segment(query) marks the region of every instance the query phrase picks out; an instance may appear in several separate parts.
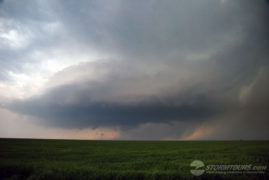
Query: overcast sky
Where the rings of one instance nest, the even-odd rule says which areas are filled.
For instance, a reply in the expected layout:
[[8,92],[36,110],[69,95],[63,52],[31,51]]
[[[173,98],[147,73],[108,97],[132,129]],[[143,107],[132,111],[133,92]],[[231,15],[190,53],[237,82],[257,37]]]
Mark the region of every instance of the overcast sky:
[[227,139],[269,139],[269,32],[269,2],[264,0],[147,0],[100,0],[96,1],[92,0],[0,0],[0,137],[38,138],[97,139],[155,139],[160,140]]

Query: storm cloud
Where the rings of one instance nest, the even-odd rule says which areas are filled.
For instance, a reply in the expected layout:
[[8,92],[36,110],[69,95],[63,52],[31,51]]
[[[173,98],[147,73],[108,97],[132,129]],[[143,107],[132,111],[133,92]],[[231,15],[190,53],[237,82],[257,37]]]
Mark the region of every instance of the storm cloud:
[[263,0],[241,0],[237,1],[227,0],[215,1],[211,0],[197,1],[193,0],[171,1],[68,1],[28,1],[20,2],[12,1],[0,1],[0,79],[1,107],[15,113],[33,118],[39,126],[53,127],[69,129],[98,128],[119,128],[121,132],[119,139],[180,139],[184,138],[234,139],[238,138],[269,139],[268,127],[269,87],[267,81],[269,74],[269,33],[269,3]]
[[[209,95],[202,92],[193,90],[194,87],[188,87],[191,89],[174,89],[172,93],[166,86],[173,88],[172,84],[159,82],[165,75],[159,75],[152,77],[140,74],[136,76],[137,73],[110,72],[106,72],[103,78],[96,73],[98,81],[93,79],[85,81],[86,77],[80,82],[76,81],[69,84],[54,86],[47,90],[47,92],[39,96],[32,97],[25,100],[15,100],[7,107],[14,111],[38,117],[43,119],[45,123],[53,126],[57,126],[69,128],[82,128],[86,126],[94,127],[105,126],[117,126],[128,127],[135,126],[149,122],[161,122],[195,120],[210,117],[218,111]],[[80,72],[88,66],[85,63],[76,68]],[[61,76],[66,73],[75,74],[73,69],[64,73],[60,73]],[[93,67],[96,70],[102,71],[101,67]],[[93,66],[92,62],[90,65]]]

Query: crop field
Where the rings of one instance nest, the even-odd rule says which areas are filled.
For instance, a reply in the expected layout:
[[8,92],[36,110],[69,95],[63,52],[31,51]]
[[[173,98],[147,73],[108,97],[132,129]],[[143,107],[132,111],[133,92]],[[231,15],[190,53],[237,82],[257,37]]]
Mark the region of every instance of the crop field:
[[[269,141],[99,141],[77,140],[49,140],[27,139],[0,139],[0,179],[232,179],[268,179],[268,169],[247,170],[239,171],[231,169],[220,172],[216,171],[210,173],[206,169],[208,165],[248,165],[258,167],[268,167],[269,163]],[[206,171],[200,175],[193,175],[190,171],[196,168],[189,165],[195,160],[199,160],[203,162],[204,166],[198,169]]]

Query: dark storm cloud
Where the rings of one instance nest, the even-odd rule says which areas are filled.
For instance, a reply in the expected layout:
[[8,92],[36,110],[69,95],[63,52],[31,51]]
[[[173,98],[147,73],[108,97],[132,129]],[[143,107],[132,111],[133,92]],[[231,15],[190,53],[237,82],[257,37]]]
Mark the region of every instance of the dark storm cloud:
[[69,30],[72,34],[76,34],[79,41],[84,42],[92,42],[97,48],[101,48],[107,51],[117,51],[122,54],[137,56],[142,55],[155,56],[158,54],[165,54],[175,51],[186,52],[197,50],[204,50],[220,43],[230,32],[234,31],[243,15],[248,17],[248,13],[242,8],[240,3],[230,2],[226,4],[222,4],[218,1],[170,1],[166,2],[160,1],[115,1],[111,2],[101,1],[96,2],[82,1],[74,3],[72,0],[65,3],[60,3],[53,6],[55,10],[64,23],[68,25],[72,24]]
[[[129,93],[128,87],[130,82],[141,90],[148,90],[148,87],[144,87],[142,81],[144,81],[149,84],[154,81],[160,78],[150,78],[146,76],[136,77],[133,73],[129,74],[120,72],[109,72],[108,79],[103,79],[102,82],[90,81],[74,82],[70,84],[53,87],[44,94],[40,96],[30,98],[26,100],[19,101],[17,100],[8,105],[8,108],[16,112],[29,115],[36,117],[41,118],[45,125],[69,128],[98,127],[103,126],[116,126],[129,128],[137,126],[144,123],[153,122],[168,123],[174,121],[203,121],[203,119],[208,118],[217,113],[220,110],[213,106],[214,102],[206,95],[199,92],[187,89],[179,93],[171,95],[166,93],[166,95],[154,94],[147,95],[133,92]],[[83,64],[75,68],[67,70],[68,71],[63,73],[70,73],[75,70],[83,70],[88,64]],[[87,66],[92,66],[95,64],[91,63]]]
[[49,103],[43,103],[44,99],[21,102],[14,102],[16,103],[9,108],[17,112],[38,117],[44,119],[44,124],[56,127],[73,128],[96,127],[105,126],[116,126],[132,128],[140,124],[148,122],[159,122],[182,121],[193,120],[197,119],[201,120],[206,117],[211,117],[215,112],[214,110],[202,104],[182,105],[169,105],[159,102],[141,103],[129,105],[122,105],[110,103],[94,103],[69,105]]
[[[202,123],[206,126],[212,125],[217,129],[215,138],[251,137],[268,138],[268,93],[269,23],[269,4],[262,0],[243,0],[235,1],[231,0],[221,1],[206,0],[200,1],[184,0],[180,1],[51,1],[33,4],[29,8],[21,4],[12,2],[6,6],[0,15],[6,18],[25,25],[34,34],[38,34],[37,38],[26,48],[14,51],[0,48],[0,61],[3,72],[9,70],[20,70],[22,64],[30,60],[23,58],[34,49],[46,51],[46,47],[65,48],[72,45],[84,44],[91,50],[109,54],[113,60],[99,65],[88,63],[70,67],[56,74],[48,83],[52,87],[39,96],[21,100],[15,100],[6,106],[12,111],[36,117],[44,124],[54,127],[78,128],[106,126],[135,127],[150,123],[158,123],[151,126],[125,132],[126,137],[134,138],[144,136],[160,138],[156,133],[161,127],[173,122],[184,122],[179,131],[184,131],[182,127],[199,127]],[[60,22],[65,33],[54,36],[43,36],[47,34],[38,28],[38,21],[50,22],[52,19]],[[176,134],[176,128],[164,127],[167,131],[161,135],[164,137],[181,136],[183,132]],[[156,127],[156,132],[151,136],[148,132],[151,127]],[[0,73],[0,76],[5,77],[5,73]],[[169,129],[174,132],[169,135]]]
[[[249,53],[253,55],[261,52],[248,51],[252,48],[256,49],[265,49],[268,45],[268,6],[263,0],[257,1],[223,1],[225,2],[208,0],[204,1],[171,1],[167,2],[159,1],[50,1],[43,2],[37,1],[27,1],[19,2],[11,0],[3,3],[0,14],[2,18],[13,22],[8,29],[16,29],[20,30],[24,28],[32,33],[33,37],[29,44],[18,50],[14,50],[0,49],[1,60],[4,65],[1,71],[23,71],[23,65],[27,63],[33,63],[31,59],[27,58],[34,50],[44,52],[48,51],[48,47],[54,48],[65,48],[72,45],[79,44],[86,44],[89,48],[97,51],[116,54],[118,56],[124,56],[125,61],[134,61],[137,63],[170,61],[168,56],[175,56],[176,60],[181,62],[182,56],[200,53],[206,54],[224,50],[226,58],[223,62],[226,66],[234,55],[226,52],[226,48],[233,48],[237,45],[241,46],[243,41],[245,48],[240,48],[238,53]],[[43,25],[55,21],[61,22],[63,28],[66,32],[52,36],[42,30]],[[25,35],[24,30],[17,32]],[[236,60],[239,61],[248,56],[245,56]]]
[[52,8],[57,12],[56,16],[60,17],[64,24],[68,25],[70,33],[75,34],[77,39],[81,42],[92,43],[96,48],[128,55],[137,56],[151,56],[166,55],[172,52],[176,52],[187,53],[195,51],[206,51],[214,46],[221,48],[221,45],[230,38],[236,39],[242,36],[247,36],[250,28],[254,34],[264,30],[258,26],[266,26],[267,13],[268,8],[263,0],[257,1],[227,1],[223,3],[220,1],[189,1],[185,0],[183,1],[115,1],[111,2],[103,1],[94,2],[90,1],[82,1],[74,3],[74,1],[68,1],[65,3],[54,4]]

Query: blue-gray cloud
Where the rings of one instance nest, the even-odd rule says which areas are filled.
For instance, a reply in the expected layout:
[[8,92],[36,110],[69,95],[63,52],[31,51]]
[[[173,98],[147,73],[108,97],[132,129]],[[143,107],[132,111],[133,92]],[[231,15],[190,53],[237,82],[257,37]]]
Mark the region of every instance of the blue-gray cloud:
[[[212,102],[202,95],[191,95],[191,93],[187,93],[178,95],[169,99],[165,99],[153,96],[140,98],[136,96],[130,98],[135,99],[141,99],[137,102],[109,102],[103,101],[97,102],[91,99],[91,95],[94,98],[95,93],[88,89],[81,91],[76,88],[77,84],[72,85],[65,85],[54,89],[42,96],[32,98],[22,101],[15,101],[9,105],[9,109],[20,113],[34,116],[42,119],[43,124],[56,127],[75,128],[108,126],[111,127],[115,126],[131,128],[141,124],[150,122],[155,123],[161,122],[162,123],[166,122],[167,123],[175,121],[201,121],[206,118],[209,118],[217,113],[220,110],[213,106]],[[74,102],[66,102],[66,99],[72,97],[79,98]],[[101,87],[100,90],[107,87]],[[186,96],[190,96],[187,99]],[[185,98],[185,101],[181,101]]]
[[[241,136],[248,130],[249,137],[268,138],[268,114],[265,109],[269,107],[268,98],[268,86],[266,81],[268,77],[269,39],[269,7],[265,0],[214,1],[210,0],[198,1],[193,0],[171,1],[82,1],[27,1],[22,2],[12,1],[2,1],[0,8],[0,15],[3,20],[4,28],[0,33],[25,33],[25,37],[21,40],[22,44],[14,44],[6,40],[0,48],[0,81],[10,81],[8,72],[21,73],[28,71],[28,64],[34,65],[38,69],[43,60],[33,56],[34,52],[41,52],[45,54],[56,49],[65,52],[68,57],[71,53],[69,49],[82,47],[98,53],[108,55],[110,59],[96,61],[99,63],[84,63],[66,68],[52,76],[47,83],[48,89],[39,95],[20,100],[12,100],[5,107],[15,112],[33,116],[39,119],[42,124],[53,127],[77,128],[107,126],[111,127],[116,126],[132,128],[148,123],[155,123],[188,122],[194,126],[200,123],[221,123],[224,130],[219,132],[219,137],[230,137],[224,135]],[[238,124],[222,123],[227,116]],[[61,55],[55,61],[61,62]],[[237,127],[237,130],[231,130],[232,126]],[[253,135],[258,131],[261,136]]]

